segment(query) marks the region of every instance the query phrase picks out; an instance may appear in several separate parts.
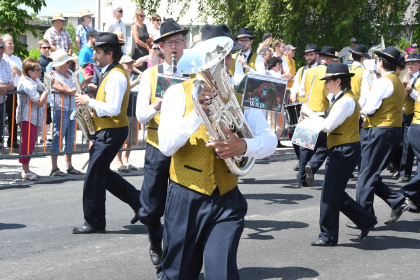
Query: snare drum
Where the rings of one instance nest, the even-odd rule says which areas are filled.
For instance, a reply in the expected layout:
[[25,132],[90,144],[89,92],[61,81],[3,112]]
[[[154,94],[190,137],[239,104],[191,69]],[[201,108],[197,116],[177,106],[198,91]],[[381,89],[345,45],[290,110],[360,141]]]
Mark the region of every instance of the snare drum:
[[288,104],[284,105],[285,113],[286,111],[287,123],[288,123],[290,127],[294,127],[298,124],[298,120],[299,120],[302,103],[295,102],[295,103]]

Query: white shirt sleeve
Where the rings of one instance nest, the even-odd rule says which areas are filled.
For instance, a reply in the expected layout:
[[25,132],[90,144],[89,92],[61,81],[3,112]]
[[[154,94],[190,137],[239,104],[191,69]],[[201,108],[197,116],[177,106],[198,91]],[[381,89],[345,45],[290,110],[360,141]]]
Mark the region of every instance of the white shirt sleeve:
[[[167,156],[171,156],[189,140],[190,136],[203,124],[201,119],[196,113],[194,109],[184,118],[185,108],[185,94],[182,85],[178,84],[170,87],[165,94],[162,105],[160,123],[158,131],[160,151]],[[253,109],[245,109],[245,117],[255,135],[254,139],[244,139],[247,143],[247,150],[244,156],[259,158],[263,158],[270,155],[275,151],[277,144],[277,139],[265,119],[261,110]]]
[[[299,69],[296,73],[294,78],[293,79],[294,82],[290,90],[291,94],[292,95],[296,95],[297,98],[299,90],[299,85],[300,87],[298,80],[299,82],[299,76],[301,72],[299,72]],[[302,70],[303,72],[303,69]]]
[[355,103],[353,99],[346,96],[344,96],[337,100],[334,106],[334,110],[331,110],[327,118],[323,118],[314,113],[309,118],[317,118],[319,122],[323,122],[323,127],[322,131],[329,133],[333,131],[345,121],[349,117],[354,113],[355,107]]
[[141,80],[139,86],[139,90],[137,99],[136,110],[136,114],[137,120],[141,123],[146,123],[155,116],[159,111],[155,110],[152,104],[150,104],[151,97],[150,78],[150,69],[148,69],[143,72]]
[[369,115],[373,115],[380,107],[382,103],[382,100],[391,96],[394,90],[393,84],[391,80],[385,77],[391,72],[388,72],[381,78],[375,81],[372,86],[371,90],[366,98],[366,101],[363,107],[362,111]]
[[116,71],[112,71],[114,72],[108,74],[109,76],[107,79],[104,89],[106,93],[105,102],[93,99],[89,100],[89,107],[95,109],[98,117],[111,116],[117,116],[121,111],[121,106],[127,86],[127,80],[123,73]]
[[369,92],[369,87],[376,78],[376,74],[372,73],[368,70],[364,70],[363,75],[362,73],[362,78],[361,91],[359,100],[359,104],[361,108],[363,107],[366,101],[366,97],[368,96]]
[[300,97],[304,97],[305,95],[305,84],[306,76],[308,72],[307,70],[303,75],[301,81],[300,85],[299,83],[298,96]]
[[261,55],[257,55],[256,62],[255,60],[255,65],[256,69],[255,69],[258,74],[264,75],[266,70],[265,71],[265,66],[263,57]]

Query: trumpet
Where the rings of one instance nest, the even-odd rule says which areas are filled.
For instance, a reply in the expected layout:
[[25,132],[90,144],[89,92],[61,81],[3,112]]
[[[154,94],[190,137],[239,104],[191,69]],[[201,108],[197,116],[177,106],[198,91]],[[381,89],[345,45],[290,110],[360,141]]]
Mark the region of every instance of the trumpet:
[[[178,67],[180,71],[186,74],[198,73],[197,78],[194,82],[192,97],[195,110],[202,120],[211,138],[222,140],[227,139],[227,135],[224,131],[225,126],[235,133],[240,138],[253,138],[254,135],[242,112],[241,108],[234,93],[234,88],[226,68],[224,59],[230,52],[233,46],[233,40],[227,37],[217,37],[199,43],[179,60]],[[245,157],[240,155],[224,160],[231,172],[237,176],[243,176],[250,172],[255,162],[255,158],[249,157]],[[203,110],[198,100],[198,96],[204,87],[210,87],[214,93],[214,97],[208,100],[209,106],[208,116]]]

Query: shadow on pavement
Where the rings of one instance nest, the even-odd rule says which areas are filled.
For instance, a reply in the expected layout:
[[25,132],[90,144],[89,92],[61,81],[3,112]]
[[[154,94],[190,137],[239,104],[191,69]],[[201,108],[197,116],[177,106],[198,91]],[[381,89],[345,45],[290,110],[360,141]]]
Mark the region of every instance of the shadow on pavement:
[[0,223],[0,230],[18,229],[19,229],[27,227],[25,226],[27,225],[21,224],[8,224]]
[[245,199],[261,200],[265,200],[269,201],[265,204],[299,204],[295,201],[299,201],[306,200],[312,198],[313,198],[313,196],[305,194],[290,194],[270,193],[261,193],[257,194],[244,194]]
[[307,223],[298,222],[294,221],[283,221],[261,220],[245,220],[245,228],[251,229],[257,232],[248,233],[246,238],[244,235],[243,239],[273,240],[274,239],[273,235],[265,234],[273,231],[277,231],[294,228],[305,228],[309,226]]
[[106,234],[147,234],[147,226],[140,224],[136,225],[127,225],[122,227],[126,229],[127,230],[116,230],[106,231]]
[[7,185],[5,186],[0,186],[0,190],[15,189],[24,189],[32,187],[32,185]]
[[420,249],[420,239],[405,238],[393,236],[375,236],[375,232],[370,232],[370,235],[366,239],[360,240],[356,240],[356,235],[353,239],[354,243],[338,244],[338,246],[345,247],[351,247],[363,250],[374,251],[379,251],[393,249]]

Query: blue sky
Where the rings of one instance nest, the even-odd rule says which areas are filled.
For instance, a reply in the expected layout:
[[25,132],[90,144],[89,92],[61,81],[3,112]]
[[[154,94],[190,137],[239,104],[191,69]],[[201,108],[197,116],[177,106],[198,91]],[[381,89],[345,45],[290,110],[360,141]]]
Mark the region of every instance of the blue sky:
[[[88,1],[84,0],[46,0],[46,7],[44,6],[39,13],[40,16],[45,15],[53,16],[51,15],[57,12],[71,12],[78,13],[82,10],[85,9],[89,9],[90,12],[95,13],[96,13],[96,1],[92,0]],[[30,9],[29,13],[33,13],[32,9]]]

